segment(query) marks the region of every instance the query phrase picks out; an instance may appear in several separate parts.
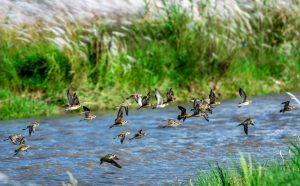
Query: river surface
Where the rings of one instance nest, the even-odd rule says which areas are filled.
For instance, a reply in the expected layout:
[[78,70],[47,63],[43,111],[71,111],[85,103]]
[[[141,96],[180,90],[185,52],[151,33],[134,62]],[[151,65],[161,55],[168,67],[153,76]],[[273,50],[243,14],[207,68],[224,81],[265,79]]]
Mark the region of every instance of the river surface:
[[[0,140],[14,133],[21,133],[27,137],[27,142],[32,148],[27,152],[14,157],[14,150],[18,147],[6,141],[0,141],[0,185],[60,185],[61,181],[69,181],[66,171],[70,171],[81,185],[166,185],[178,182],[185,183],[191,178],[195,178],[198,171],[209,170],[209,163],[229,164],[234,160],[238,160],[241,152],[245,155],[250,153],[255,163],[264,163],[274,160],[280,160],[280,153],[288,155],[287,147],[291,141],[297,141],[300,128],[300,110],[283,113],[278,112],[282,107],[281,102],[290,99],[285,95],[254,97],[252,105],[242,108],[237,108],[238,99],[225,101],[214,109],[208,123],[202,118],[187,119],[182,127],[176,128],[162,129],[157,126],[165,123],[167,118],[175,118],[180,113],[175,104],[163,109],[147,109],[141,110],[131,109],[127,118],[128,122],[126,126],[119,128],[108,128],[115,120],[115,113],[98,113],[96,119],[90,122],[80,122],[81,116],[76,114],[53,118],[35,118],[20,120],[0,121]],[[120,132],[127,130],[131,132],[130,137],[141,128],[146,132],[145,138],[131,141],[126,140],[124,144],[120,144],[119,140],[113,138]],[[119,169],[109,164],[99,165],[99,158],[109,153],[116,153],[119,158],[118,163],[124,167]],[[242,127],[237,125],[247,117],[254,117],[255,126],[249,126],[249,136],[245,135]],[[40,123],[38,130],[30,137],[22,128],[35,119]],[[191,104],[185,104],[189,109],[191,108]],[[298,106],[295,102],[291,102],[294,106]]]

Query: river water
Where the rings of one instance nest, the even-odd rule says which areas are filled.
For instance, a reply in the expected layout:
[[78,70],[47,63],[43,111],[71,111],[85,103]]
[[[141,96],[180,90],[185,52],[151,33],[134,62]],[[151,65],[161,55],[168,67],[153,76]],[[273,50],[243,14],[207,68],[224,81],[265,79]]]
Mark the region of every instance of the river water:
[[[175,118],[179,112],[175,104],[163,109],[147,109],[141,110],[131,109],[127,118],[128,122],[124,127],[116,128],[108,128],[115,120],[115,113],[98,113],[96,119],[90,122],[80,122],[81,116],[76,114],[62,117],[38,118],[19,120],[1,121],[0,134],[0,140],[14,133],[21,133],[27,137],[27,142],[32,148],[27,152],[14,157],[14,150],[18,147],[6,141],[0,141],[0,184],[25,185],[59,185],[61,181],[69,181],[66,171],[70,171],[79,182],[84,185],[162,185],[171,184],[177,181],[185,183],[191,178],[195,178],[198,171],[209,170],[209,163],[229,164],[234,160],[238,160],[241,152],[245,155],[250,153],[255,164],[259,162],[263,164],[269,161],[281,159],[280,152],[285,155],[289,154],[287,148],[291,141],[297,141],[300,128],[300,111],[296,109],[290,112],[280,113],[282,101],[288,100],[287,95],[278,95],[263,97],[254,97],[252,105],[242,108],[237,108],[238,99],[223,101],[221,105],[215,108],[210,116],[210,122],[206,122],[203,118],[186,119],[182,127],[165,129],[157,127],[165,122],[169,118]],[[130,137],[141,128],[146,132],[145,138],[131,141],[126,140],[124,144],[120,144],[119,140],[113,138],[120,132],[127,130],[131,132]],[[116,153],[119,158],[118,163],[124,167],[119,169],[108,164],[99,165],[99,158],[109,153]],[[30,137],[21,129],[33,120],[39,121],[40,125],[37,131]],[[256,125],[249,127],[249,136],[244,135],[243,128],[236,126],[247,117],[253,117]],[[190,110],[192,104],[185,104]]]

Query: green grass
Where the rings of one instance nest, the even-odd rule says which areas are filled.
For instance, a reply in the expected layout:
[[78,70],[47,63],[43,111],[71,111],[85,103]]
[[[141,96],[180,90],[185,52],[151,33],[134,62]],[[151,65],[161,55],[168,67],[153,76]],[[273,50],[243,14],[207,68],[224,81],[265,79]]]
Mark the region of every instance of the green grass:
[[54,106],[48,105],[43,101],[37,101],[34,99],[30,99],[25,97],[21,95],[16,95],[6,90],[0,90],[0,118],[15,118],[13,119],[19,118],[30,117],[43,116],[47,116],[55,113],[55,109],[56,110]]
[[[202,7],[199,20],[194,20],[189,10],[180,6],[164,2],[165,9],[158,11],[157,17],[146,13],[139,18],[129,24],[111,24],[99,21],[93,20],[86,24],[62,21],[57,23],[25,25],[13,28],[5,27],[0,27],[0,87],[9,93],[19,109],[0,115],[0,119],[20,117],[42,116],[57,112],[57,107],[64,107],[66,103],[65,93],[67,88],[71,87],[78,92],[79,99],[94,110],[107,109],[113,108],[124,100],[129,94],[137,92],[145,95],[149,89],[159,88],[163,94],[172,86],[179,101],[186,101],[193,97],[206,97],[211,87],[215,89],[220,99],[224,99],[238,96],[238,88],[243,87],[251,96],[282,92],[288,90],[300,90],[300,41],[298,37],[300,26],[300,4],[295,2],[292,9],[283,9],[280,5],[269,3],[262,6],[258,3],[256,8],[252,10],[242,10],[241,14],[228,20],[216,15],[212,16],[208,15],[209,3]],[[41,103],[38,107],[46,110],[35,109],[29,113],[25,112],[26,108],[31,104],[35,105]],[[242,49],[241,42],[247,41],[247,47]],[[1,109],[6,109],[11,106],[3,103]],[[280,84],[273,84],[278,80]]]
[[275,162],[266,166],[258,165],[254,165],[250,156],[249,156],[247,161],[242,154],[241,156],[240,161],[240,166],[236,165],[230,168],[222,168],[218,165],[210,170],[212,171],[205,173],[199,173],[196,183],[193,185],[219,185],[228,186],[233,185],[256,186],[267,186],[271,185],[275,186],[286,185],[300,185],[300,148],[296,145],[292,145],[290,149],[292,156],[286,160],[280,161]]

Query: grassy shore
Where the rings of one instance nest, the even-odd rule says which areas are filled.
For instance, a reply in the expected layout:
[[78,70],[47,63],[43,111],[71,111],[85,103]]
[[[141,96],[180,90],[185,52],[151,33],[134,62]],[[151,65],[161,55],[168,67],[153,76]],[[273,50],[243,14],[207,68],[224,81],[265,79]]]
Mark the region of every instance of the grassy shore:
[[286,185],[300,185],[300,149],[298,145],[292,145],[290,149],[292,157],[275,162],[266,166],[259,165],[255,166],[253,164],[250,155],[247,161],[243,156],[241,156],[240,165],[236,165],[230,168],[231,169],[222,168],[218,165],[209,172],[205,173],[199,173],[198,180],[194,185],[209,185],[238,186],[242,185],[247,186],[266,186],[271,185],[275,186]]
[[206,4],[201,7],[200,18],[196,19],[189,9],[173,4],[164,3],[164,9],[158,10],[155,17],[146,11],[141,17],[126,23],[109,23],[97,19],[84,23],[62,20],[58,19],[57,23],[37,23],[32,25],[4,26],[0,27],[0,119],[4,119],[51,115],[59,112],[59,108],[63,108],[66,104],[66,89],[70,87],[77,92],[82,103],[96,110],[113,108],[124,100],[129,94],[137,92],[145,95],[149,89],[159,88],[163,94],[172,86],[179,101],[186,101],[193,97],[207,97],[210,88],[214,88],[220,99],[224,99],[238,96],[238,88],[243,87],[251,96],[282,92],[288,90],[300,90],[300,42],[299,38],[300,22],[300,4],[296,3],[290,8],[284,8],[276,3],[262,4],[258,2],[257,7],[250,9],[243,9],[240,13],[229,18],[225,18],[218,14],[210,15],[211,6]]

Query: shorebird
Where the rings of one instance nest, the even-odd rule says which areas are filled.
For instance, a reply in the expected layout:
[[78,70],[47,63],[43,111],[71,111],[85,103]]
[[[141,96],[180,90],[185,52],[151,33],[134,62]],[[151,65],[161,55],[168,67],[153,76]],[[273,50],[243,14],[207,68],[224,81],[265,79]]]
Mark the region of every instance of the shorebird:
[[239,103],[238,107],[240,107],[248,105],[253,102],[251,101],[253,100],[250,100],[248,99],[246,94],[244,90],[241,88],[239,88],[239,92],[240,96],[242,99],[243,100]]
[[167,99],[166,103],[172,102],[176,100],[175,96],[174,98],[174,93],[171,87],[170,89],[167,93],[166,95]]
[[133,94],[131,95],[125,99],[133,99],[139,106],[140,108],[142,105],[142,98],[140,94]]
[[180,123],[175,121],[176,120],[170,119],[168,119],[167,124],[160,127],[163,128],[175,128],[181,125]]
[[142,128],[140,131],[139,129],[139,132],[135,134],[132,138],[128,139],[131,141],[134,139],[139,139],[144,137],[145,135],[146,134],[142,132]]
[[13,143],[15,145],[17,145],[19,143],[20,144],[25,143],[25,138],[20,134],[15,134],[8,137],[9,138],[2,140],[5,141],[10,140],[12,144]]
[[188,118],[192,116],[192,114],[188,114],[186,111],[186,108],[182,107],[183,106],[178,106],[178,110],[179,108],[181,110],[181,114],[177,116],[178,121],[179,120],[183,119],[183,123],[187,117]]
[[15,150],[15,154],[13,155],[16,155],[21,152],[24,151],[26,151],[31,147],[25,144],[21,144],[18,149]]
[[127,122],[127,121],[123,119],[123,115],[125,110],[125,113],[128,117],[128,106],[121,106],[118,111],[117,116],[116,120],[115,118],[115,123],[109,127],[111,128],[117,126],[119,127],[124,126]]
[[85,120],[90,121],[94,119],[95,118],[97,117],[91,113],[90,109],[85,106],[83,106],[83,110],[85,111],[80,114],[84,114],[84,119],[83,119],[80,121]]
[[209,96],[209,105],[214,106],[215,106],[220,104],[221,103],[216,101],[216,97],[215,92],[211,89]]
[[100,165],[104,163],[104,162],[109,163],[115,166],[115,167],[122,168],[121,165],[120,165],[114,160],[119,160],[119,158],[114,154],[109,154],[105,156],[100,159]]
[[248,127],[249,125],[253,125],[254,127],[254,122],[252,118],[247,118],[247,119],[238,125],[239,126],[243,125],[244,127],[244,131],[246,134],[247,136],[248,134]]
[[289,92],[286,92],[286,94],[288,94],[292,100],[296,101],[300,106],[300,100],[293,94]]
[[29,132],[29,136],[31,136],[31,134],[35,132],[37,127],[39,126],[39,123],[35,121],[36,122],[31,122],[33,123],[29,125],[25,128],[22,130],[27,130],[28,128]]
[[291,110],[295,109],[295,107],[290,105],[290,101],[286,101],[281,103],[284,104],[284,108],[279,111],[282,112],[283,112],[283,113],[287,111],[291,111]]
[[159,92],[157,88],[155,88],[155,97],[157,101],[157,105],[154,107],[153,108],[153,109],[158,108],[163,108],[168,105],[167,101],[166,103],[163,102],[163,98]]
[[81,106],[78,98],[75,91],[73,94],[73,97],[70,93],[68,89],[67,91],[67,94],[68,106],[65,110],[66,112],[79,109]]
[[131,134],[130,133],[129,131],[125,131],[117,135],[117,136],[120,140],[121,143],[122,145],[127,135]]
[[191,117],[202,117],[207,121],[209,122],[208,115],[207,111],[210,111],[212,114],[212,109],[211,111],[210,106],[207,102],[203,101],[205,102],[200,102],[195,99],[193,104],[193,108],[192,110],[194,111]]
[[146,97],[145,95],[142,99],[142,105],[137,109],[139,109],[151,106],[150,104],[150,100],[152,93],[151,95],[151,91],[149,91]]

